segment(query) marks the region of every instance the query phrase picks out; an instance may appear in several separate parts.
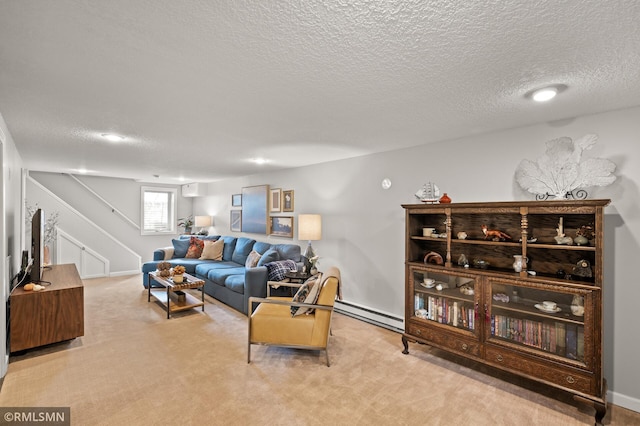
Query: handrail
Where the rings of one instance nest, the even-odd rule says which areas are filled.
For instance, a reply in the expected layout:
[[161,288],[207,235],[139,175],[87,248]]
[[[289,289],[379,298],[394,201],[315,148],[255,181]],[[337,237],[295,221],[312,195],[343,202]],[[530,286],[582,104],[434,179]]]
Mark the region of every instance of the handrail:
[[74,175],[67,173],[67,175],[73,179],[87,190],[93,195],[105,204],[111,209],[113,213],[119,214],[122,218],[128,222],[137,229],[140,230],[140,226],[132,220],[101,196]]

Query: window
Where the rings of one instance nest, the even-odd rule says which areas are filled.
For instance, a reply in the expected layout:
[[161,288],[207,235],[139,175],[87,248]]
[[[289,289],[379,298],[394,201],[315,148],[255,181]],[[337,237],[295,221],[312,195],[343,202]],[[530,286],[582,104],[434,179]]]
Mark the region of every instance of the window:
[[141,190],[141,235],[154,235],[160,233],[176,233],[176,205],[177,189],[173,188],[147,187],[142,187]]

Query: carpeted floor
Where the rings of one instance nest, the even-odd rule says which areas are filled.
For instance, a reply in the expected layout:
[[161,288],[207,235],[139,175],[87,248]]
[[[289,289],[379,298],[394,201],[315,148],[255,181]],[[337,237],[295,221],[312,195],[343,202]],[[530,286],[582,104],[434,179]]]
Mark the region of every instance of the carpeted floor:
[[[457,424],[480,425],[593,425],[593,409],[563,402],[567,397],[537,392],[451,360],[427,346],[410,345],[410,355],[403,355],[400,334],[335,313],[330,342],[331,367],[326,367],[324,353],[258,346],[252,346],[252,364],[246,362],[247,321],[244,315],[208,297],[204,314],[200,309],[179,313],[168,321],[162,307],[154,301],[149,304],[139,276],[85,280],[85,337],[12,356],[0,395],[0,406],[71,407],[71,424],[76,425],[162,425],[167,424],[266,425],[452,425]],[[618,407],[610,407],[604,424],[617,425],[640,424],[640,414]]]

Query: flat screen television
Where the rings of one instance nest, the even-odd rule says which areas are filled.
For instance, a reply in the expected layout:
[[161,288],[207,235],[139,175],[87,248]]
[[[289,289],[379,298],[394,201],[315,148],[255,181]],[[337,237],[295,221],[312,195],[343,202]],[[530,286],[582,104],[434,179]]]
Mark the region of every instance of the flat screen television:
[[31,223],[32,227],[31,228],[31,256],[33,261],[31,266],[30,275],[30,281],[36,283],[40,282],[44,259],[44,237],[45,217],[44,212],[40,207],[33,216]]

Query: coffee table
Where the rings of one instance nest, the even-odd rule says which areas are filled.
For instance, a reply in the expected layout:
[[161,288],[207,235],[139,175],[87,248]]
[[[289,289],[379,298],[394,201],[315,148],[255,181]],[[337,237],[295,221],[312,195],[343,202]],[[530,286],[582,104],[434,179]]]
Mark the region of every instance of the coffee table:
[[[186,273],[183,274],[183,283],[174,283],[170,277],[161,277],[155,272],[149,272],[150,279],[148,291],[148,303],[152,295],[159,301],[166,306],[168,320],[172,313],[201,306],[204,313],[204,280],[199,279]],[[186,292],[181,291],[187,289],[200,289],[201,293],[201,300]],[[151,284],[153,281],[165,288],[158,287],[152,288]],[[180,296],[184,295],[184,299],[174,294],[178,291]],[[170,293],[174,293],[173,297]]]

